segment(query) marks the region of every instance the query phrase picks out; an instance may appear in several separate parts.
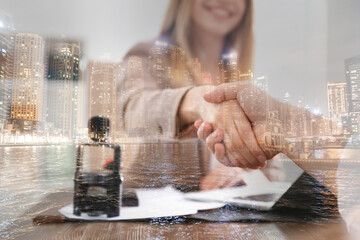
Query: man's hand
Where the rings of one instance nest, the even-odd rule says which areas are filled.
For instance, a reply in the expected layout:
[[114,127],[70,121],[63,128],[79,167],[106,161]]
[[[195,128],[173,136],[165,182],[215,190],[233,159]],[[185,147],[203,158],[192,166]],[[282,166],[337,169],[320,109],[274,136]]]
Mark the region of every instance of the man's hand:
[[280,108],[279,104],[281,104],[264,92],[248,81],[242,81],[240,82],[236,82],[223,84],[208,92],[203,95],[204,99],[208,102],[216,104],[220,104],[229,101],[237,100],[251,125],[256,137],[256,140],[266,155],[266,159],[270,159],[279,153],[279,149],[275,149],[271,144],[272,143],[265,142],[265,136],[268,130],[267,121],[267,111],[275,105],[276,109]]
[[[225,157],[218,157],[217,159],[222,163],[227,166],[246,168],[258,168],[259,166],[263,166],[266,160],[266,156],[258,144],[256,138],[249,121],[236,100],[225,101],[221,103],[215,104],[206,102],[203,98],[204,94],[209,91],[209,86],[201,86],[190,89],[184,97],[179,110],[180,120],[183,123],[193,122],[197,119],[203,119],[204,121],[211,122],[214,128],[217,129],[222,130],[223,136],[224,150],[226,147]],[[215,89],[213,86],[211,89]],[[197,118],[193,120],[196,116]]]
[[241,81],[239,82],[235,82],[222,84],[216,87],[215,89],[208,92],[203,95],[204,99],[208,102],[218,104],[227,101],[233,100],[237,100],[241,107],[244,112],[250,121],[252,123],[265,121],[267,112],[266,101],[270,99],[267,93],[261,90],[254,85],[248,81]]

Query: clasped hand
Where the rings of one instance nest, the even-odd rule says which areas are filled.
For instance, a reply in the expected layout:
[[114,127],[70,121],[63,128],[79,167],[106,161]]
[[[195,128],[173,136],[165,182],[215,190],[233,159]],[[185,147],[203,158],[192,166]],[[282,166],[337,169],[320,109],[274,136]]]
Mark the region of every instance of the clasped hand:
[[[200,139],[205,142],[207,146],[215,156],[217,160],[227,166],[245,168],[255,169],[266,166],[266,160],[274,156],[267,156],[259,145],[258,140],[264,133],[265,129],[263,124],[255,124],[255,122],[263,123],[265,111],[261,115],[254,113],[254,108],[250,107],[256,105],[262,107],[261,105],[265,103],[256,103],[256,96],[265,93],[257,89],[250,83],[231,83],[218,86],[212,91],[205,94],[204,99],[212,105],[207,107],[206,111],[202,115],[202,119],[195,122],[195,127],[198,129],[197,134]],[[246,98],[249,101],[254,101],[252,104],[241,102],[244,98],[238,97],[251,93],[254,99]],[[260,111],[258,106],[257,111]]]

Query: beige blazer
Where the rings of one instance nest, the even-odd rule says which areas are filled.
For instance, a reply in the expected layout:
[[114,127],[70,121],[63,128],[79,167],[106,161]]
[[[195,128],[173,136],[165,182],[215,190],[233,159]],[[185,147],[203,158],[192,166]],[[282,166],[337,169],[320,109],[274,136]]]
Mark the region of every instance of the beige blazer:
[[[170,56],[166,52],[162,55],[154,50],[154,41],[138,44],[129,51],[124,58],[125,73],[117,87],[119,98],[119,120],[121,127],[131,137],[142,137],[148,144],[138,145],[139,150],[132,146],[131,152],[123,153],[123,171],[125,179],[125,187],[159,187],[169,184],[175,184],[184,190],[197,187],[201,178],[208,171],[210,153],[196,138],[195,130],[190,126],[180,133],[177,115],[180,103],[186,92],[193,86],[187,83],[180,87],[175,86],[172,82],[169,65],[173,66],[181,63],[176,62],[184,59],[173,60],[174,56]],[[185,140],[180,139],[185,135],[193,137]],[[172,151],[171,156],[165,154]]]

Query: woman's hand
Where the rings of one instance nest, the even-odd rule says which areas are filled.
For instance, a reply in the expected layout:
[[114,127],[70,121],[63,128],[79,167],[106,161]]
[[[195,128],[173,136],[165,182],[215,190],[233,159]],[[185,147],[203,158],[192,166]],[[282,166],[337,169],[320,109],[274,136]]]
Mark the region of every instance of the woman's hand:
[[[235,167],[228,167],[221,164],[218,164],[213,170],[209,171],[209,173],[201,180],[200,185],[200,190],[212,190],[224,188],[230,188],[240,184],[245,185],[247,184],[246,179],[244,173],[245,170]],[[283,164],[279,161],[274,160],[269,162],[269,164],[264,168],[256,171],[262,171],[265,176],[271,181],[283,181],[285,178],[285,174]]]
[[245,184],[242,173],[244,170],[240,168],[236,167],[228,167],[221,164],[219,164],[212,170],[201,180],[200,185],[200,190],[211,190],[223,188],[229,188],[239,184]]
[[[188,91],[184,98],[179,111],[180,119],[184,123],[193,122],[197,119],[202,119],[213,124],[214,129],[221,129],[223,133],[224,151],[224,155],[218,155],[217,158],[220,162],[227,166],[246,168],[257,168],[265,165],[266,157],[258,144],[249,121],[236,100],[226,101],[216,104],[206,102],[203,98],[203,94],[215,88],[211,86],[204,86],[200,87],[196,87]],[[222,148],[220,144],[214,147]],[[219,132],[216,130],[215,134]],[[225,147],[227,151],[225,153]]]

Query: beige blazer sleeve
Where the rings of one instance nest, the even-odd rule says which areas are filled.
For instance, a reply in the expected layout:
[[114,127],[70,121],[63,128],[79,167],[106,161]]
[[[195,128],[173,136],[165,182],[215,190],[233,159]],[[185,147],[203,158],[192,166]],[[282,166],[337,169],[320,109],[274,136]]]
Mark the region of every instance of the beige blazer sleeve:
[[[149,51],[152,47],[152,43],[142,43],[131,49],[124,59],[123,69],[124,73],[117,86],[119,96],[118,105],[120,126],[129,136],[150,137],[165,137],[170,138],[179,137],[179,128],[177,120],[178,109],[181,101],[186,92],[192,87],[187,87],[175,88],[171,85],[171,81],[164,76],[158,75],[154,75],[154,71],[150,71],[153,66],[153,62],[149,58]],[[198,144],[195,144],[197,140],[193,139],[184,144],[180,144],[180,141],[174,141],[170,144],[129,144],[122,149],[122,172],[124,176],[124,187],[130,188],[145,187],[163,187],[169,184],[174,184],[184,190],[198,186],[200,179],[203,175],[203,165],[198,150]]]
[[149,71],[152,63],[149,59],[149,53],[152,43],[142,43],[131,49],[124,59],[124,68],[125,73],[118,84],[119,104],[119,115],[120,127],[128,134],[132,136],[139,136],[143,137],[150,136],[155,136],[174,137],[178,136],[179,130],[177,119],[178,109],[181,101],[185,93],[192,87],[172,88],[169,80],[162,76],[155,76]]

